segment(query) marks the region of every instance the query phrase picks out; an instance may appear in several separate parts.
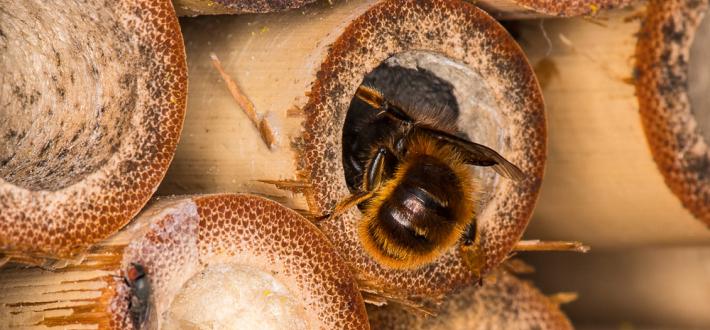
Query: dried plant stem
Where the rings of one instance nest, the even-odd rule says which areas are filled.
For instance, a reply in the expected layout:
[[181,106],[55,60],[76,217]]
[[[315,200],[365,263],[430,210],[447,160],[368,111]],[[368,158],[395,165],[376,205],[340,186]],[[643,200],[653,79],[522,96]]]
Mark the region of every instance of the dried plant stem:
[[585,253],[589,251],[590,247],[585,245],[581,242],[563,241],[551,241],[529,240],[524,240],[517,243],[514,249],[516,251],[565,251]]

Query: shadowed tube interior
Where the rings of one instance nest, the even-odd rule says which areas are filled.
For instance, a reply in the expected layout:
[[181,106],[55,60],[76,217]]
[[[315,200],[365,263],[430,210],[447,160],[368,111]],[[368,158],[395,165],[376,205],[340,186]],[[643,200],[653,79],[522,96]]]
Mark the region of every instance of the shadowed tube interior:
[[689,68],[688,72],[689,94],[691,110],[699,126],[700,134],[704,137],[706,144],[710,144],[710,97],[707,96],[710,91],[710,62],[707,55],[710,51],[710,20],[705,12],[705,17],[701,22],[696,32],[695,39],[691,47],[690,52]]
[[119,4],[112,1],[94,2],[65,1],[61,7],[37,0],[10,2],[0,1],[0,67],[2,73],[0,90],[0,178],[12,184],[32,191],[43,190],[56,191],[76,183],[102,167],[119,148],[123,136],[132,129],[131,120],[137,101],[137,78],[126,67],[137,67],[139,63],[137,44],[126,27],[113,18]]

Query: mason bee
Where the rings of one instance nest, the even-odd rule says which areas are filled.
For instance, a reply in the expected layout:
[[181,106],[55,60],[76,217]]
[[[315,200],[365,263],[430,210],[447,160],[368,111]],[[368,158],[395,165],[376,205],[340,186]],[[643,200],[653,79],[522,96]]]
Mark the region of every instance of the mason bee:
[[130,317],[132,322],[133,328],[137,330],[142,328],[147,319],[149,314],[151,289],[149,280],[142,265],[132,262],[124,280],[130,289],[129,303],[128,308]]
[[490,167],[502,176],[517,181],[524,179],[523,172],[492,149],[470,141],[457,134],[454,118],[448,118],[437,109],[412,109],[388,100],[376,88],[360,85],[352,102],[363,102],[370,111],[361,118],[344,143],[344,164],[351,195],[338,203],[328,217],[337,217],[353,206],[358,206],[364,215],[358,224],[358,235],[366,251],[380,264],[396,269],[417,268],[432,261],[459,241],[463,250],[472,250],[476,231],[474,207],[476,201],[475,182],[468,165]]

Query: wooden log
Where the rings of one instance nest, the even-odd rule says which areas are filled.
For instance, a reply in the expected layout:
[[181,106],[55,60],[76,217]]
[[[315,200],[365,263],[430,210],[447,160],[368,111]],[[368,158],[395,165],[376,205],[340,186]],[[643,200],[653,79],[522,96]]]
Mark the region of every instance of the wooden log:
[[[244,316],[242,322],[261,315],[264,327],[269,325],[261,306],[278,292],[274,299],[289,302],[307,329],[367,329],[367,319],[364,304],[351,271],[320,231],[303,217],[275,202],[254,196],[226,194],[163,199],[153,204],[121,232],[93,248],[80,264],[53,271],[21,267],[6,267],[0,270],[0,329],[128,329],[135,328],[129,313],[129,303],[133,291],[124,278],[135,263],[143,267],[150,287],[148,317],[141,329],[184,328],[197,325],[184,324],[192,317],[219,321],[221,316],[240,309]],[[228,279],[223,286],[205,282],[199,287],[200,278],[212,270],[222,271],[226,268],[238,268],[249,275],[236,273],[246,282],[250,281],[274,283],[273,287],[254,286],[260,290],[246,306],[238,305],[241,296],[253,297],[247,283],[241,283],[232,291]],[[219,298],[206,303],[201,296],[231,298],[232,303],[226,304]],[[195,313],[186,316],[180,312],[187,306]],[[185,298],[187,288],[200,294]],[[278,321],[288,315],[269,315]],[[268,305],[276,309],[278,301]]]
[[[299,11],[252,16],[185,19],[183,27],[187,45],[191,87],[185,131],[174,163],[158,193],[163,194],[244,191],[271,196],[310,215],[322,215],[350,193],[343,173],[341,136],[350,101],[363,77],[385,61],[395,66],[420,67],[435,74],[455,87],[461,113],[457,126],[472,139],[492,147],[523,170],[528,179],[518,184],[497,177],[492,170],[480,169],[474,173],[481,185],[478,224],[477,258],[483,262],[483,272],[493,268],[507,256],[521,235],[532,211],[541,179],[545,154],[545,122],[542,102],[532,70],[518,47],[497,22],[471,4],[458,1],[423,1],[343,2],[310,6]],[[455,247],[430,265],[414,270],[392,270],[379,265],[364,251],[357,234],[357,223],[362,214],[355,207],[342,217],[318,224],[363,277],[404,295],[437,296],[476,280],[477,273],[464,263]],[[275,148],[270,151],[261,139],[259,132],[238,106],[212,65],[211,52],[218,57],[225,72],[229,74],[254,106],[257,113],[269,120],[277,133]]]
[[516,29],[520,34],[519,41],[535,67],[546,100],[549,117],[549,152],[548,165],[539,203],[527,234],[531,238],[578,240],[590,245],[592,249],[623,248],[652,245],[692,245],[705,244],[710,238],[710,232],[687,211],[664,183],[653,158],[645,137],[634,87],[637,81],[634,76],[637,37],[646,12],[644,7],[602,13],[596,19],[582,19],[534,21],[522,22]]
[[98,3],[28,1],[14,2],[3,1],[0,5],[0,69],[4,78],[0,93],[3,105],[0,111],[0,261],[14,260],[37,264],[49,260],[74,258],[93,244],[115,233],[135,216],[153,194],[171,161],[181,130],[187,93],[184,45],[175,13],[169,1],[129,1]]

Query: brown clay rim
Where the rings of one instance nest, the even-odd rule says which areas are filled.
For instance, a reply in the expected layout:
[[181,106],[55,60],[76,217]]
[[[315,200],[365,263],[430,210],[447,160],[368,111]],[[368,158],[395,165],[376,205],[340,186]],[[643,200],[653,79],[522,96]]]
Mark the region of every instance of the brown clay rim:
[[[330,210],[338,200],[349,194],[343,175],[341,141],[342,129],[350,101],[363,76],[393,54],[414,50],[437,53],[469,67],[486,80],[509,126],[502,133],[503,147],[498,151],[522,169],[529,176],[526,181],[516,184],[508,180],[500,180],[490,197],[490,202],[480,211],[478,220],[481,249],[485,261],[484,272],[499,264],[508,255],[529,221],[538,193],[544,169],[546,131],[543,100],[534,74],[521,49],[500,25],[488,15],[471,4],[460,1],[427,0],[423,1],[385,1],[374,6],[352,22],[332,45],[316,76],[305,110],[304,134],[294,142],[300,150],[298,165],[301,177],[313,186],[305,192],[311,212],[322,214]],[[414,270],[399,270],[385,269],[366,255],[357,237],[356,224],[361,214],[354,209],[340,218],[322,222],[321,227],[353,267],[365,278],[376,282],[388,289],[402,291],[407,295],[439,296],[476,280],[475,275],[462,262],[457,250],[450,251],[430,265]]]
[[39,1],[7,2],[0,10],[0,46],[3,53],[3,87],[0,91],[3,100],[11,102],[0,111],[0,214],[0,253],[24,262],[41,262],[43,258],[71,258],[125,225],[145,204],[157,187],[172,159],[183,123],[187,89],[185,53],[179,25],[170,1],[132,1],[100,3],[64,2],[60,5]]
[[214,15],[225,14],[267,13],[287,10],[301,7],[310,3],[315,2],[315,0],[173,0],[178,14],[180,16]]
[[708,7],[707,1],[651,1],[648,7],[647,16],[640,33],[636,51],[636,90],[639,102],[642,124],[654,159],[668,186],[690,212],[698,219],[710,226],[710,148],[700,132],[690,104],[688,92],[688,73],[689,53],[697,27]]
[[516,3],[531,10],[553,16],[567,17],[589,15],[594,15],[598,10],[611,9],[630,4],[633,0],[566,0],[562,1],[558,0],[512,0]]
[[[220,194],[167,201],[168,207],[147,210],[151,219],[148,223],[128,230],[135,230],[142,233],[133,238],[124,251],[121,269],[125,272],[133,261],[144,266],[152,287],[154,315],[164,315],[185,282],[206,267],[213,264],[228,264],[248,266],[269,274],[285,285],[302,306],[309,322],[309,329],[369,329],[364,303],[351,271],[324,235],[310,222],[295,212],[273,201],[250,195]],[[128,289],[120,278],[113,283],[117,287],[116,293],[111,299],[112,328],[127,329],[132,325],[127,311]],[[156,329],[163,325],[163,320],[159,320]]]
[[381,307],[367,305],[371,327],[374,329],[441,330],[510,329],[573,329],[572,325],[566,315],[561,311],[557,302],[546,296],[530,283],[517,278],[506,271],[496,269],[490,277],[485,279],[482,286],[472,285],[450,296],[445,300],[435,316],[429,317],[414,313],[395,304],[391,304]]

